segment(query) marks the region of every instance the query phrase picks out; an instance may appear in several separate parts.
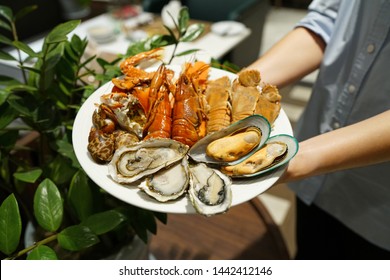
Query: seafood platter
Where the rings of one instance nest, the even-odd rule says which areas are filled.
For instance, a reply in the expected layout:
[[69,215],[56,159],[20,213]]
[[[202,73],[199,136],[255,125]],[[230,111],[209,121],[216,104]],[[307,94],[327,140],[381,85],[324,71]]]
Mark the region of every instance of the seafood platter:
[[281,106],[281,97],[276,87],[262,82],[259,71],[246,69],[237,74],[214,68],[201,61],[186,63],[182,65],[159,65],[145,70],[136,66],[143,60],[159,59],[158,49],[127,58],[120,65],[123,75],[97,89],[83,104],[76,117],[73,129],[73,143],[76,155],[81,165],[89,177],[108,193],[132,205],[155,211],[169,213],[197,213],[207,216],[224,213],[231,207],[252,199],[272,186],[283,173],[289,160],[294,157],[298,149],[298,143],[292,135],[291,125]]

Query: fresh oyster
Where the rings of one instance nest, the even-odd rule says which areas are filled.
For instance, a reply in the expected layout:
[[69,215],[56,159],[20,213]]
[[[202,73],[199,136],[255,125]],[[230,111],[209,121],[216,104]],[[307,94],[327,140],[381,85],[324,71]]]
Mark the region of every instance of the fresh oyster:
[[230,207],[232,200],[232,193],[231,188],[232,182],[230,178],[222,173],[218,170],[208,167],[205,163],[200,163],[190,167],[190,178],[189,197],[192,204],[198,213],[207,216],[226,212]]
[[139,186],[139,188],[152,197],[161,202],[165,202],[167,201],[176,199],[183,195],[187,189],[189,182],[189,169],[187,157],[184,157],[183,160],[166,169],[162,169],[156,173],[146,178]]
[[270,137],[263,147],[257,151],[252,155],[248,158],[241,162],[236,165],[228,166],[223,166],[221,169],[222,172],[229,176],[234,177],[246,177],[258,175],[271,170],[271,168],[275,168],[288,162],[292,158],[293,158],[298,150],[298,143],[294,137],[287,135],[277,135],[273,137]]
[[[232,165],[236,164],[252,154],[257,149],[263,145],[268,138],[271,130],[269,122],[263,117],[259,115],[252,115],[248,117],[232,124],[226,128],[208,135],[201,139],[189,150],[189,155],[193,160],[210,164],[228,165]],[[261,135],[260,141],[256,140],[257,144],[248,151],[248,148],[237,147],[237,142],[228,145],[219,143],[214,141],[225,138],[223,137],[231,136],[239,132],[244,132],[250,128],[257,132],[256,136]],[[209,146],[213,142],[218,144],[213,149],[215,155],[219,154],[219,156],[215,156],[215,158],[207,154],[206,150]],[[236,160],[226,160],[227,156],[232,150],[236,150],[239,155]],[[246,141],[242,138],[238,141],[243,145]],[[222,153],[224,156],[220,157]]]
[[145,141],[142,141],[129,146],[124,146],[115,151],[114,155],[108,166],[109,173],[114,181],[121,183],[132,183],[145,176],[153,174],[161,169],[165,168],[183,159],[188,150],[188,146],[171,139],[156,138]]

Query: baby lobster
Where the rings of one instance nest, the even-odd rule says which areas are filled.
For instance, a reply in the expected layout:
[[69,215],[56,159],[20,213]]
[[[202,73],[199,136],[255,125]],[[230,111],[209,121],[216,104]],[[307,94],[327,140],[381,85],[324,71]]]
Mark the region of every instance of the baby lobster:
[[208,109],[207,114],[208,118],[207,127],[207,133],[209,134],[213,132],[218,131],[230,125],[231,123],[231,84],[230,79],[226,76],[213,80],[209,81],[205,94],[208,105]]
[[149,99],[150,107],[147,114],[147,121],[144,127],[143,132],[144,136],[144,140],[151,138],[171,138],[172,112],[172,107],[169,100],[169,87],[167,82],[167,78],[166,67],[162,64],[158,69],[155,74],[152,80],[149,92]]
[[200,139],[206,135],[206,127],[207,117],[205,113],[206,105],[206,100],[203,92],[200,91],[198,86],[194,84],[195,79],[210,68],[206,67],[202,67],[196,72],[190,75],[188,71],[191,65],[189,64],[180,76],[177,83],[174,98],[172,133],[172,139],[178,141],[191,147],[194,144]]

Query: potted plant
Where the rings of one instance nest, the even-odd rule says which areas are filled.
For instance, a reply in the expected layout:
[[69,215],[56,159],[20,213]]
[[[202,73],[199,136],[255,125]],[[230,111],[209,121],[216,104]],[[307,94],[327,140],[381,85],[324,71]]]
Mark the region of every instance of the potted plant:
[[[158,47],[174,44],[175,48],[171,58],[197,51],[191,50],[181,53],[175,53],[178,42],[194,40],[202,34],[205,27],[201,24],[189,24],[189,15],[187,7],[183,7],[174,30],[167,27],[167,34],[157,35],[131,45],[126,54],[118,55],[118,59],[110,62],[94,57],[82,60],[88,41],[75,35],[67,37],[79,24],[80,20],[73,20],[60,24],[45,36],[41,50],[37,52],[19,40],[15,23],[21,18],[34,11],[37,6],[28,6],[14,14],[12,10],[5,6],[0,6],[0,27],[10,34],[7,36],[0,35],[0,42],[17,50],[16,57],[0,49],[0,59],[16,62],[22,74],[21,81],[0,73],[0,247],[1,259],[94,259],[109,258],[125,244],[129,244],[134,238],[139,238],[147,243],[150,234],[156,234],[156,220],[166,223],[167,214],[153,212],[127,204],[111,196],[96,185],[85,173],[78,162],[73,150],[71,134],[73,122],[80,106],[100,85],[121,74],[117,64],[121,58]],[[97,73],[87,67],[94,59],[103,69]],[[35,236],[31,244],[27,244],[23,237],[32,229]],[[93,75],[97,82],[92,85],[85,82],[85,77]]]
[[[5,51],[0,51],[0,59],[16,61],[22,74],[22,81],[1,74],[0,79],[0,195],[1,199],[0,214],[0,249],[2,258],[12,259],[25,258],[31,259],[86,258],[90,259],[103,258],[138,235],[146,243],[149,233],[156,233],[156,218],[166,223],[166,214],[155,213],[126,204],[104,192],[87,176],[79,164],[73,151],[71,135],[73,121],[81,104],[95,90],[95,86],[86,84],[82,78],[87,75],[97,75],[86,66],[94,57],[83,62],[82,57],[88,42],[75,35],[68,39],[67,35],[78,26],[79,20],[74,20],[58,25],[45,37],[41,52],[36,52],[18,39],[15,21],[33,11],[35,6],[27,7],[15,14],[7,6],[0,6],[0,27],[9,32],[11,39],[0,34],[1,43],[15,47],[18,54],[15,58]],[[102,84],[118,71],[115,62],[99,61],[106,71],[98,76]],[[33,226],[37,238],[33,244],[25,246],[23,239],[27,226]]]

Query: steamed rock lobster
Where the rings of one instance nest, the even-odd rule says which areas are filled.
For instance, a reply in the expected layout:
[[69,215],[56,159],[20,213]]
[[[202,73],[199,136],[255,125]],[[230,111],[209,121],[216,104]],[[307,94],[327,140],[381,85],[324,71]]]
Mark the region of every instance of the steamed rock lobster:
[[186,65],[177,82],[174,98],[172,132],[172,138],[191,147],[194,144],[201,138],[205,136],[207,132],[206,127],[207,118],[206,113],[206,109],[207,103],[205,99],[204,91],[206,87],[207,77],[208,77],[209,65],[200,62],[193,65],[188,63]]
[[169,100],[169,94],[170,90],[169,83],[167,79],[167,71],[165,65],[161,64],[154,76],[152,80],[149,92],[149,103],[150,107],[147,113],[147,121],[143,130],[144,138],[142,139],[146,140],[150,138],[171,138],[172,111],[172,107]]

